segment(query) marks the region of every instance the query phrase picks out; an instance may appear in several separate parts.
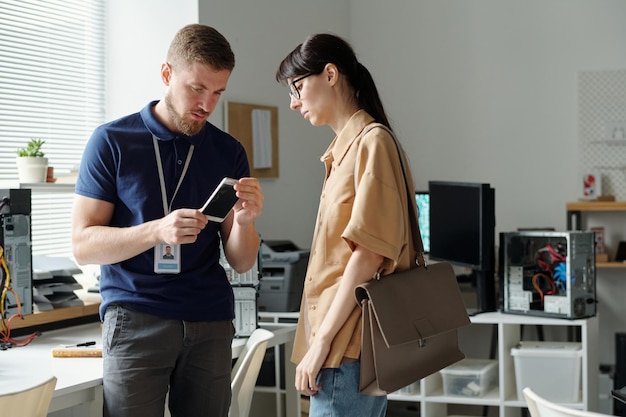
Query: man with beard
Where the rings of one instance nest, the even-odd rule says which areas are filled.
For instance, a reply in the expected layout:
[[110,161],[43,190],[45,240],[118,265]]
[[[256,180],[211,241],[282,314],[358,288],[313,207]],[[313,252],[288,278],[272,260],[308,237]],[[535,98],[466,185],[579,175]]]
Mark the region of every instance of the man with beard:
[[[234,299],[232,289],[219,260],[221,244],[229,264],[238,272],[248,271],[255,263],[260,242],[254,223],[262,209],[263,197],[258,180],[249,177],[249,168],[245,151],[239,142],[207,121],[225,88],[234,65],[234,55],[227,40],[212,27],[196,24],[181,28],[172,42],[160,72],[165,88],[164,99],[150,103],[140,111],[97,127],[86,146],[80,168],[72,217],[73,254],[79,264],[100,264],[101,318],[103,322],[103,355],[104,417],[140,416],[144,417],[163,416],[167,392],[171,416],[227,416],[230,403],[231,342],[233,337]],[[239,179],[235,187],[239,200],[222,223],[211,222],[199,209],[224,176]],[[165,246],[175,247],[176,261],[160,262]]]

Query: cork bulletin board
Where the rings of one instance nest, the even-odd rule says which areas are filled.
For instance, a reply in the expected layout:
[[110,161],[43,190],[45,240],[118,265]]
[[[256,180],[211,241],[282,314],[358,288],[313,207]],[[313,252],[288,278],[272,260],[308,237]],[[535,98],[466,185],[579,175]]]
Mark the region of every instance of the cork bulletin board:
[[252,177],[263,178],[278,178],[279,172],[278,157],[279,153],[278,142],[278,107],[226,101],[225,106],[225,130],[242,143],[247,153]]

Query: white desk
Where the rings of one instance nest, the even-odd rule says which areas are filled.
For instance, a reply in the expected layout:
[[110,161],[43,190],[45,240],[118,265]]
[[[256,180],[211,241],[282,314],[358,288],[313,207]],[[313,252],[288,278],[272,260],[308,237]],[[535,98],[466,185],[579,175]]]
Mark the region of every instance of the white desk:
[[[46,332],[25,347],[18,347],[0,352],[0,392],[33,385],[51,376],[57,376],[57,383],[49,411],[52,412],[95,401],[96,391],[102,384],[102,358],[52,358],[51,349],[59,345],[69,345],[89,341],[101,342],[100,323],[93,323]],[[261,323],[263,327],[273,332],[275,336],[268,342],[268,348],[284,344],[289,351],[292,349],[295,328],[294,324],[279,324]],[[300,407],[299,395],[291,383],[286,383],[286,416],[298,416]],[[240,354],[247,339],[242,338],[233,340],[232,358],[236,358]],[[285,373],[287,381],[293,381],[295,376],[295,367],[285,359]]]

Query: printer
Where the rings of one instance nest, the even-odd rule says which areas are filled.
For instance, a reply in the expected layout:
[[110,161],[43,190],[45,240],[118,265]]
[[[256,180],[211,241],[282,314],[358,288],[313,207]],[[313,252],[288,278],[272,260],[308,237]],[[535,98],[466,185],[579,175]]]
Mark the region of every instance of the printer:
[[261,247],[261,277],[259,285],[258,310],[272,312],[293,312],[299,310],[309,256],[309,251],[298,248],[293,242],[285,240],[263,240]]

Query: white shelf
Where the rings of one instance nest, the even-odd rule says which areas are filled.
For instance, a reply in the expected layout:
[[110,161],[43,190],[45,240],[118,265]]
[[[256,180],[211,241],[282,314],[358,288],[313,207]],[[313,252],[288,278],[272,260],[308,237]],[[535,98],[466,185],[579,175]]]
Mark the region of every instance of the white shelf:
[[70,183],[20,183],[17,181],[0,181],[0,188],[7,189],[30,189],[34,192],[57,192],[64,193],[73,192],[76,184]]
[[470,317],[472,324],[501,324],[524,325],[535,325],[558,326],[583,326],[587,324],[588,319],[577,319],[571,320],[567,319],[546,317],[526,315],[524,314],[515,314],[509,313],[505,314],[498,312],[488,312],[475,315]]
[[[566,405],[573,408],[588,410],[597,410],[598,391],[596,374],[598,369],[597,348],[597,318],[569,320],[565,319],[489,312],[470,317],[473,326],[497,326],[497,339],[498,385],[483,397],[444,396],[441,376],[438,372],[421,380],[419,391],[412,395],[391,394],[388,398],[392,401],[408,401],[420,403],[421,415],[432,417],[445,417],[451,413],[447,408],[450,404],[480,407],[485,406],[497,408],[499,417],[519,416],[521,409],[526,408],[525,401],[518,399],[515,379],[514,360],[510,353],[511,349],[521,340],[521,326],[526,325],[556,326],[575,327],[580,329],[582,349],[583,351],[581,380],[582,384],[581,402]],[[480,343],[490,343],[487,339]]]

